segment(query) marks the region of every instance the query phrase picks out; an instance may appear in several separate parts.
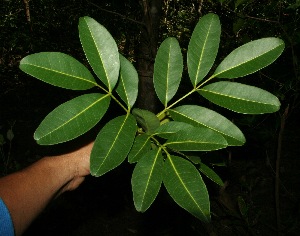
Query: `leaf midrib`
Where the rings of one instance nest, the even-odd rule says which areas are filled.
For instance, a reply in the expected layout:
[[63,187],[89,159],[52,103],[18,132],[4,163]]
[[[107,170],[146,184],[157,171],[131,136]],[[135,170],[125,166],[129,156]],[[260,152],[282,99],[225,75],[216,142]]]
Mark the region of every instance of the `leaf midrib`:
[[105,98],[109,96],[110,95],[105,95],[103,96],[88,106],[83,110],[70,119],[65,122],[61,125],[54,129],[50,132],[46,134],[38,139],[39,140],[43,139],[45,137],[50,135],[61,128],[62,127],[74,120],[85,112],[92,107],[97,103],[104,99]]
[[43,69],[47,71],[55,72],[55,73],[63,75],[69,77],[78,79],[83,81],[88,82],[94,85],[97,85],[97,83],[93,81],[85,79],[83,78],[85,77],[80,77],[70,74],[65,73],[57,70],[46,68],[48,67],[39,66],[34,64],[28,63],[23,63],[23,65],[34,66],[32,67]]
[[258,56],[252,58],[241,63],[236,65],[236,66],[231,67],[216,74],[211,75],[214,77],[218,77],[219,75],[224,73],[230,70],[232,70],[243,65],[252,61],[260,57],[262,57],[267,54],[278,48],[278,47],[282,45],[282,43],[281,43],[270,50]]
[[180,175],[175,166],[171,158],[172,157],[168,155],[168,157],[174,171],[180,182],[188,194],[188,195],[196,205],[202,214],[205,216],[205,215],[201,208],[197,202],[188,189],[187,189],[185,184],[184,183],[184,182],[180,176]]

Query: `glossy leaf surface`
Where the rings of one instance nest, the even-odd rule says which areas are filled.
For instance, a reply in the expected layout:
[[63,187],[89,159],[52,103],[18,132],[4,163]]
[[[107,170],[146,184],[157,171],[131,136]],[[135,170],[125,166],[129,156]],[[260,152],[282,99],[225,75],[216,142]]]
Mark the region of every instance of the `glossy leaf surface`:
[[199,21],[194,30],[189,43],[187,57],[187,63],[189,76],[193,86],[195,87],[207,74],[211,68],[215,60],[217,54],[220,41],[221,27],[219,19],[217,15],[211,13],[202,17]]
[[278,111],[280,107],[280,103],[277,97],[270,93],[262,89],[252,86],[242,84],[234,82],[229,82],[224,81],[220,82],[217,82],[206,86],[199,90],[199,93],[210,101],[220,106],[227,108],[236,112],[247,114],[257,114],[270,113]]
[[34,138],[39,144],[44,145],[50,145],[65,142],[75,138],[86,132],[96,125],[100,120],[106,112],[110,102],[110,98],[108,95],[104,95],[97,93],[88,94],[82,95],[62,104],[59,106],[46,116],[37,129],[34,134]]
[[142,158],[144,154],[150,150],[151,148],[150,136],[146,134],[143,134],[136,136],[135,140],[128,156],[128,159],[129,163],[133,163],[138,161]]
[[198,170],[188,161],[182,158],[175,156],[168,156],[164,164],[163,182],[168,192],[177,204],[199,219],[205,222],[210,222],[210,206],[208,193],[205,185]]
[[119,54],[116,42],[106,28],[93,19],[86,16],[79,19],[79,32],[80,40],[86,56],[90,64],[98,78],[106,85],[109,91],[112,91],[117,82],[119,74],[120,64],[119,58]]
[[220,134],[208,128],[200,127],[191,127],[193,128],[188,128],[184,130],[179,131],[170,137],[164,145],[170,148],[182,151],[208,151],[221,149],[226,147],[227,143],[224,137]]
[[125,159],[128,153],[132,146],[137,129],[136,121],[132,115],[128,114],[129,115],[120,116],[113,119],[106,124],[101,130],[97,136],[91,153],[90,162],[91,174],[94,176],[100,176],[113,169],[122,163]]
[[219,65],[214,73],[213,77],[224,78],[236,78],[244,76],[255,72],[267,66],[276,60],[280,56],[284,49],[284,43],[281,39],[275,38],[262,38],[245,44],[236,49],[229,54]]
[[188,123],[194,126],[205,127],[209,128],[219,133],[224,136],[228,143],[228,145],[235,145],[233,146],[243,145],[245,142],[245,138],[243,134],[239,128],[229,120],[215,111],[208,109],[204,107],[193,105],[184,105],[171,110],[170,108],[169,112],[174,120],[183,122]]
[[138,92],[138,75],[136,70],[132,64],[124,57],[120,54],[120,76],[116,90],[118,94],[121,98],[127,105],[130,109],[133,106],[137,98]]
[[177,91],[179,86],[183,69],[183,58],[181,53],[181,49],[178,42],[175,38],[171,37],[164,40],[160,46],[157,53],[154,65],[154,71],[153,80],[156,93],[159,99],[165,107],[167,107],[167,103],[171,100]]
[[136,165],[134,169],[131,182],[132,186],[133,195],[134,203],[136,210],[142,212],[146,211],[154,201],[160,189],[162,181],[163,161],[163,157],[160,149],[156,149],[150,151],[145,154],[142,158]]
[[97,85],[97,84],[89,70],[82,64],[71,56],[58,52],[42,52],[40,53],[32,54],[27,56],[21,60],[20,65],[20,69],[30,75],[36,78],[52,85],[68,89],[77,90],[83,90],[91,88]]

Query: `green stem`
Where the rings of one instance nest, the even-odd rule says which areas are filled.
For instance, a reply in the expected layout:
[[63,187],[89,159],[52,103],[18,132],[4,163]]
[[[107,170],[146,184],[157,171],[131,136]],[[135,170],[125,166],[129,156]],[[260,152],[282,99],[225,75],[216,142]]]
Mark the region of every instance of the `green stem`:
[[216,76],[213,75],[210,77],[205,81],[191,90],[191,91],[186,94],[170,105],[163,110],[159,113],[158,114],[157,116],[160,120],[164,118],[166,116],[162,115],[169,109],[174,106],[181,101],[196,91],[205,84],[211,80]]
[[111,92],[107,90],[103,87],[98,84],[97,83],[97,87],[104,91],[105,93],[110,94],[108,95],[112,97],[111,98],[119,104],[126,113],[129,113],[130,112],[130,108],[128,109],[114,96]]

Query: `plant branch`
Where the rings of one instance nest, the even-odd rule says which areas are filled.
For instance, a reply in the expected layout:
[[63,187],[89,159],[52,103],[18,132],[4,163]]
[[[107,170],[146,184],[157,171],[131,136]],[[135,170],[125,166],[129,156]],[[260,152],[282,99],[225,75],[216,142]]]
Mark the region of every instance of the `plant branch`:
[[105,9],[94,3],[88,0],[86,0],[87,3],[92,5],[99,9],[99,10],[112,14],[116,15],[122,18],[123,19],[127,20],[140,25],[145,26],[145,24],[143,22],[137,21],[133,19],[128,17],[116,12]]

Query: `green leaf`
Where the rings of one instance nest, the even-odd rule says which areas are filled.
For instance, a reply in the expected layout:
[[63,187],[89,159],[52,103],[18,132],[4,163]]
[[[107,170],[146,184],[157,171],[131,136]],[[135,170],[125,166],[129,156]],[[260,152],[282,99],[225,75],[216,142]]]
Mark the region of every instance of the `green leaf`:
[[29,55],[22,59],[20,63],[20,69],[26,73],[36,78],[52,85],[64,88],[75,90],[83,90],[91,88],[97,85],[95,80],[89,70],[82,64],[71,56],[62,53],[56,52],[42,52],[30,55]]
[[217,68],[212,77],[225,78],[236,78],[244,76],[255,72],[267,66],[276,60],[280,56],[284,49],[284,43],[281,39],[275,38],[262,38],[245,44],[236,49],[229,54],[220,64]]
[[134,104],[137,98],[138,90],[138,75],[136,70],[132,64],[124,57],[120,54],[120,78],[117,86],[116,91],[123,101],[127,104],[128,108],[131,108]]
[[199,172],[197,170],[190,162],[182,158],[175,156],[168,156],[164,164],[163,178],[163,182],[167,190],[170,195],[178,205],[199,219],[205,222],[210,222],[210,204],[209,199],[208,192]]
[[168,110],[172,118],[177,121],[188,123],[194,126],[202,127],[206,127],[211,129],[219,133],[224,136],[230,146],[234,146],[243,145],[245,142],[245,138],[243,134],[238,127],[229,120],[215,111],[208,109],[204,107],[193,105],[184,105],[173,109]]
[[158,135],[159,137],[166,138],[166,139],[169,138],[176,133],[181,130],[185,130],[183,129],[194,127],[191,125],[183,122],[171,121],[163,124],[155,130],[155,135]]
[[98,177],[113,169],[119,165],[124,161],[132,146],[137,129],[136,122],[134,118],[130,113],[126,115],[117,117],[107,123],[101,130],[97,136],[92,150],[90,159],[91,163],[90,162],[91,175]]
[[224,184],[222,180],[215,172],[215,171],[210,168],[206,165],[202,163],[201,162],[199,169],[201,172],[214,182],[221,186],[225,185]]
[[132,111],[132,113],[138,122],[147,134],[151,134],[160,126],[160,122],[156,115],[153,113],[147,110],[136,108],[135,107]]
[[137,211],[141,212],[145,212],[150,206],[154,201],[159,191],[162,181],[163,161],[163,157],[161,153],[161,149],[155,149],[157,150],[152,150],[146,153],[142,158],[136,165],[134,169],[131,182],[132,186],[133,198],[135,207]]
[[257,114],[270,113],[278,111],[280,107],[280,103],[277,97],[270,93],[262,89],[252,86],[242,84],[234,82],[221,81],[214,83],[208,85],[199,90],[200,94],[210,101],[218,105],[226,108],[236,112],[247,114]]
[[151,145],[150,138],[152,137],[146,134],[142,134],[137,136],[136,136],[135,140],[128,156],[128,162],[130,163],[134,163],[139,161],[145,153],[151,149]]
[[217,54],[220,41],[221,27],[220,23],[219,18],[216,14],[209,13],[201,18],[195,28],[191,37],[188,48],[187,57],[187,63],[189,76],[192,83],[194,87],[205,77],[211,68],[215,60]]
[[97,93],[88,94],[82,95],[62,104],[59,106],[46,116],[37,129],[34,134],[34,138],[38,144],[45,145],[50,145],[65,142],[73,139],[88,131],[97,124],[106,112],[110,102],[110,98],[108,95],[104,95]]
[[79,34],[81,43],[87,58],[92,68],[97,76],[107,87],[110,93],[116,84],[118,79],[120,66],[119,55],[118,49],[115,41],[108,31],[103,26],[93,19],[86,16],[79,19]]
[[176,93],[178,89],[183,69],[183,58],[181,53],[181,49],[178,42],[175,38],[171,37],[164,40],[160,46],[157,53],[154,65],[154,71],[153,80],[156,93],[158,97],[164,106],[167,107],[167,103],[171,100]]
[[170,137],[164,145],[172,149],[183,151],[208,151],[221,149],[227,147],[227,143],[224,137],[220,134],[208,128],[202,127],[191,127],[193,128],[188,128],[184,130],[179,131]]

